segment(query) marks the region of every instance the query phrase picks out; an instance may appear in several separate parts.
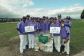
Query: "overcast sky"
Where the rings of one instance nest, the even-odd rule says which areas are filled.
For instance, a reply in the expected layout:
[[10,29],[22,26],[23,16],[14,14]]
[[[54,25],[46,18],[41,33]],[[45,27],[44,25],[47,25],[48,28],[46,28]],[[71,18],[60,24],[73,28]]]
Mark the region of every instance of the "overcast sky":
[[[4,16],[5,18],[5,15],[9,15],[10,16],[8,17],[13,17],[11,16],[10,15],[11,14],[15,16],[16,17],[21,17],[27,14],[30,14],[32,16],[40,16],[38,17],[45,16],[56,16],[58,14],[63,14],[61,15],[66,16],[70,15],[70,16],[75,18],[75,17],[79,18],[81,13],[84,8],[84,0],[0,0],[0,16]],[[17,16],[14,15],[19,15]],[[8,12],[9,14],[7,14]]]

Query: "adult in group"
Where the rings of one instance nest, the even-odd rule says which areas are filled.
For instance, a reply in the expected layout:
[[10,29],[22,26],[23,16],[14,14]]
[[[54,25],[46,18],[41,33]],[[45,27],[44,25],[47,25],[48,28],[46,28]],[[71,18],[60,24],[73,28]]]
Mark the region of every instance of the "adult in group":
[[24,29],[26,24],[26,17],[23,17],[19,23],[17,25],[17,30],[19,34],[20,42],[20,53],[23,54],[24,50],[25,48],[26,50],[26,43],[25,45],[26,37],[25,36],[26,34]]
[[31,29],[35,31],[27,32],[28,36],[29,49],[33,49],[35,46],[35,34],[36,28],[36,24],[34,19],[31,20],[30,18],[27,22],[27,26],[31,26],[35,28]]
[[[26,40],[25,45],[26,43],[26,49],[30,48],[29,47],[29,44],[28,33],[26,33]],[[26,15],[26,26],[29,24],[27,23],[31,21],[30,15]]]
[[49,22],[47,17],[43,16],[42,20],[40,24],[41,31],[43,35],[50,33],[47,31],[49,31],[50,23],[51,22]]
[[68,26],[66,26],[64,21],[62,19],[61,24],[61,33],[62,45],[64,45],[64,52],[62,53],[66,53],[66,56],[69,56],[70,49],[69,46],[70,41],[69,32],[68,34],[69,28],[68,31],[66,27]]
[[[52,36],[54,40],[54,45],[56,50],[57,50],[59,56],[60,52],[61,40],[60,34],[60,30],[59,28],[59,33],[55,32],[56,33],[52,33]],[[53,19],[53,21],[50,26],[51,27],[56,27],[60,28],[60,21],[55,19]]]

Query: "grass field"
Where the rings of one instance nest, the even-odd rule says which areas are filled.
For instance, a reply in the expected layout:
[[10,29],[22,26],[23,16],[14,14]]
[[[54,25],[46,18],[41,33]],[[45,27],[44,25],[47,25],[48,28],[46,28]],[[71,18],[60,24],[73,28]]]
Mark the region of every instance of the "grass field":
[[16,23],[0,23],[0,47],[10,46],[9,45],[9,41],[8,43],[9,39],[10,39],[18,35],[16,29]]
[[72,54],[77,53],[81,51],[84,50],[84,43],[83,45],[84,41],[84,21],[80,20],[73,20],[72,23],[71,36],[71,53],[74,53]]
[[[75,54],[79,52],[84,50],[84,21],[78,20],[72,20],[72,24],[71,33],[71,41],[70,45],[71,49],[71,54]],[[16,23],[0,23],[0,49],[11,46],[12,48],[12,45],[18,44],[16,43],[19,42],[19,38],[17,37],[17,42],[16,39],[13,39],[14,38],[17,36],[18,36],[18,34],[16,30]],[[9,40],[12,39],[14,40],[11,41]],[[1,52],[0,54],[1,56]],[[19,48],[19,47],[18,46],[18,48]]]

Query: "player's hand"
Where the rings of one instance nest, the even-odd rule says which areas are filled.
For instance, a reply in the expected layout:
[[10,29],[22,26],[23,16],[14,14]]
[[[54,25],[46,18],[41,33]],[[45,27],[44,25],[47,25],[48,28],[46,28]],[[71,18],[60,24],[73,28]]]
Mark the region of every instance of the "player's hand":
[[66,43],[67,43],[69,39],[67,39],[63,42]]
[[16,27],[17,31],[19,31],[18,27],[17,29]]

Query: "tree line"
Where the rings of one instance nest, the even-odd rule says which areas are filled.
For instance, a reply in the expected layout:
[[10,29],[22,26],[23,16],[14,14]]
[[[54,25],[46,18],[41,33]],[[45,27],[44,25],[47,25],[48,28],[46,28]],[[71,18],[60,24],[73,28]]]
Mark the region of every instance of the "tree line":
[[80,17],[82,19],[84,19],[84,10],[83,10]]
[[[16,22],[20,20],[22,18],[0,18],[0,22]],[[83,10],[80,17],[82,19],[84,19],[84,10]],[[59,15],[60,17],[62,16],[60,15]]]
[[20,18],[0,18],[0,22],[16,22],[20,20]]

